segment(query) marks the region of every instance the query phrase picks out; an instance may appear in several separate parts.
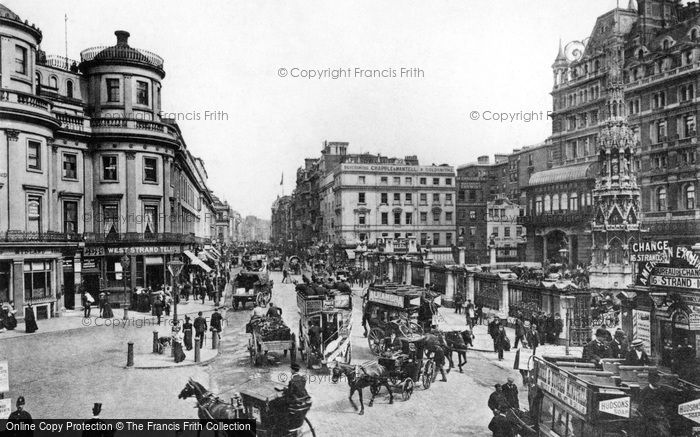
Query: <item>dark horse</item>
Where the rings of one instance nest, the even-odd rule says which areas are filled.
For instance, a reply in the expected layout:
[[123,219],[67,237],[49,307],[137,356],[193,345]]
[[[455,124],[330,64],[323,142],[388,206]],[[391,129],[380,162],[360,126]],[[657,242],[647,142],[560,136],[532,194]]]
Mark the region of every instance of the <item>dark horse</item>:
[[364,414],[363,394],[362,394],[364,387],[369,387],[372,397],[368,405],[372,407],[376,393],[378,393],[381,386],[387,387],[390,397],[389,403],[393,404],[393,395],[391,389],[388,384],[388,371],[382,366],[375,362],[369,365],[364,366],[347,364],[336,361],[336,365],[332,370],[332,382],[336,384],[343,374],[347,378],[350,389],[349,400],[356,411],[357,407],[352,398],[355,391],[359,392],[358,393],[361,406],[360,415]]
[[[236,419],[240,417],[239,412],[234,406],[223,401],[207,390],[199,383],[190,378],[185,386],[178,396],[178,399],[186,399],[195,396],[197,400],[198,416],[201,420]],[[199,430],[197,435],[199,436]]]

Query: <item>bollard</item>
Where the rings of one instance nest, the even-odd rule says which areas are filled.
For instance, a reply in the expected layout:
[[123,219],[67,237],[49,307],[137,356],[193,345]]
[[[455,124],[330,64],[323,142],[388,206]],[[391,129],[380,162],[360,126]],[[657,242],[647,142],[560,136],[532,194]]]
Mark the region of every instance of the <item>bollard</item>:
[[194,347],[195,345],[195,355],[194,359],[195,363],[199,363],[200,361],[200,342],[198,338],[197,339],[196,337]]
[[212,331],[212,349],[216,350],[219,346],[219,332],[217,331]]
[[124,307],[123,320],[128,320],[128,308],[126,306]]
[[134,343],[132,342],[128,342],[127,363],[127,367],[133,367],[134,363]]
[[158,337],[159,339],[158,331],[153,331],[153,353],[158,353]]

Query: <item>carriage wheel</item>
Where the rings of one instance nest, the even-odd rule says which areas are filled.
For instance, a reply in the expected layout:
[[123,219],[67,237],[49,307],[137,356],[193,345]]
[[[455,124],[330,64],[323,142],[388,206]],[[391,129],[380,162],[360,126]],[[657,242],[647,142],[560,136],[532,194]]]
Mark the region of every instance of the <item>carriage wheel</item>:
[[304,424],[297,434],[300,437],[316,437],[315,431],[308,418],[306,416],[304,419]]
[[375,355],[379,355],[384,351],[386,347],[385,342],[385,335],[384,331],[379,328],[372,328],[369,333],[367,337],[370,351]]
[[413,381],[410,377],[403,382],[402,387],[402,398],[405,402],[406,401],[410,399],[413,393],[415,386],[415,385]]
[[377,396],[380,390],[380,386],[378,385],[370,385],[370,392],[371,392],[373,396]]
[[434,362],[431,360],[426,363],[426,364],[423,372],[421,378],[424,389],[428,390],[432,382],[434,371]]

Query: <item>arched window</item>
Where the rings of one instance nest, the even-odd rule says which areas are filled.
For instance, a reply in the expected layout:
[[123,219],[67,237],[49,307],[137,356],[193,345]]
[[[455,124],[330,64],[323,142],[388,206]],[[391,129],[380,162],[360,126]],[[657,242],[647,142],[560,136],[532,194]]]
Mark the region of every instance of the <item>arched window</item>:
[[66,83],[66,93],[67,97],[72,98],[73,98],[73,82],[70,80],[69,79]]
[[561,203],[561,209],[563,210],[567,210],[568,208],[568,200],[567,193],[562,193],[561,198],[560,205]]
[[37,95],[40,91],[41,87],[41,74],[38,72],[36,72],[35,77],[35,83],[36,91]]
[[667,193],[666,188],[661,188],[657,189],[657,211],[665,211],[667,208]]
[[52,76],[51,75],[49,84],[51,88],[56,89],[58,88],[58,83],[57,78],[56,76]]
[[609,264],[624,264],[624,253],[621,241],[616,238],[610,243],[609,250]]
[[544,211],[546,212],[550,212],[551,210],[551,199],[549,195],[545,195],[544,198]]
[[558,194],[554,194],[552,197],[552,211],[558,211],[559,209],[559,196]]
[[685,208],[689,210],[695,209],[695,188],[693,184],[690,184],[686,186],[685,191]]
[[570,196],[569,201],[569,209],[572,211],[577,211],[578,209],[578,196],[576,192],[572,192]]
[[541,214],[543,211],[543,205],[542,196],[538,196],[536,197],[535,206],[535,211],[537,215]]

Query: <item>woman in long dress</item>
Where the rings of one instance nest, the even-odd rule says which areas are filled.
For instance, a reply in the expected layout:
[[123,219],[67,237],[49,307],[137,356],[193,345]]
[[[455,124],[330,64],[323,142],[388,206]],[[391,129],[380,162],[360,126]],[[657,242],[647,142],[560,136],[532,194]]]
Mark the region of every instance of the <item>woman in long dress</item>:
[[174,352],[175,363],[179,363],[183,361],[186,357],[182,347],[184,337],[179,326],[174,326],[174,331],[172,337],[172,345]]
[[32,305],[29,304],[25,313],[25,333],[32,333],[39,329],[37,325]]
[[7,310],[7,314],[5,322],[5,328],[8,330],[14,330],[17,326],[17,321],[15,315],[16,311],[12,305],[11,303],[6,309]]
[[106,296],[104,303],[102,315],[103,318],[113,318],[114,316],[109,299],[109,292]]
[[183,324],[184,338],[184,345],[187,351],[192,350],[193,346],[192,340],[193,336],[193,326],[190,321],[190,317],[186,315],[185,318],[185,323]]

